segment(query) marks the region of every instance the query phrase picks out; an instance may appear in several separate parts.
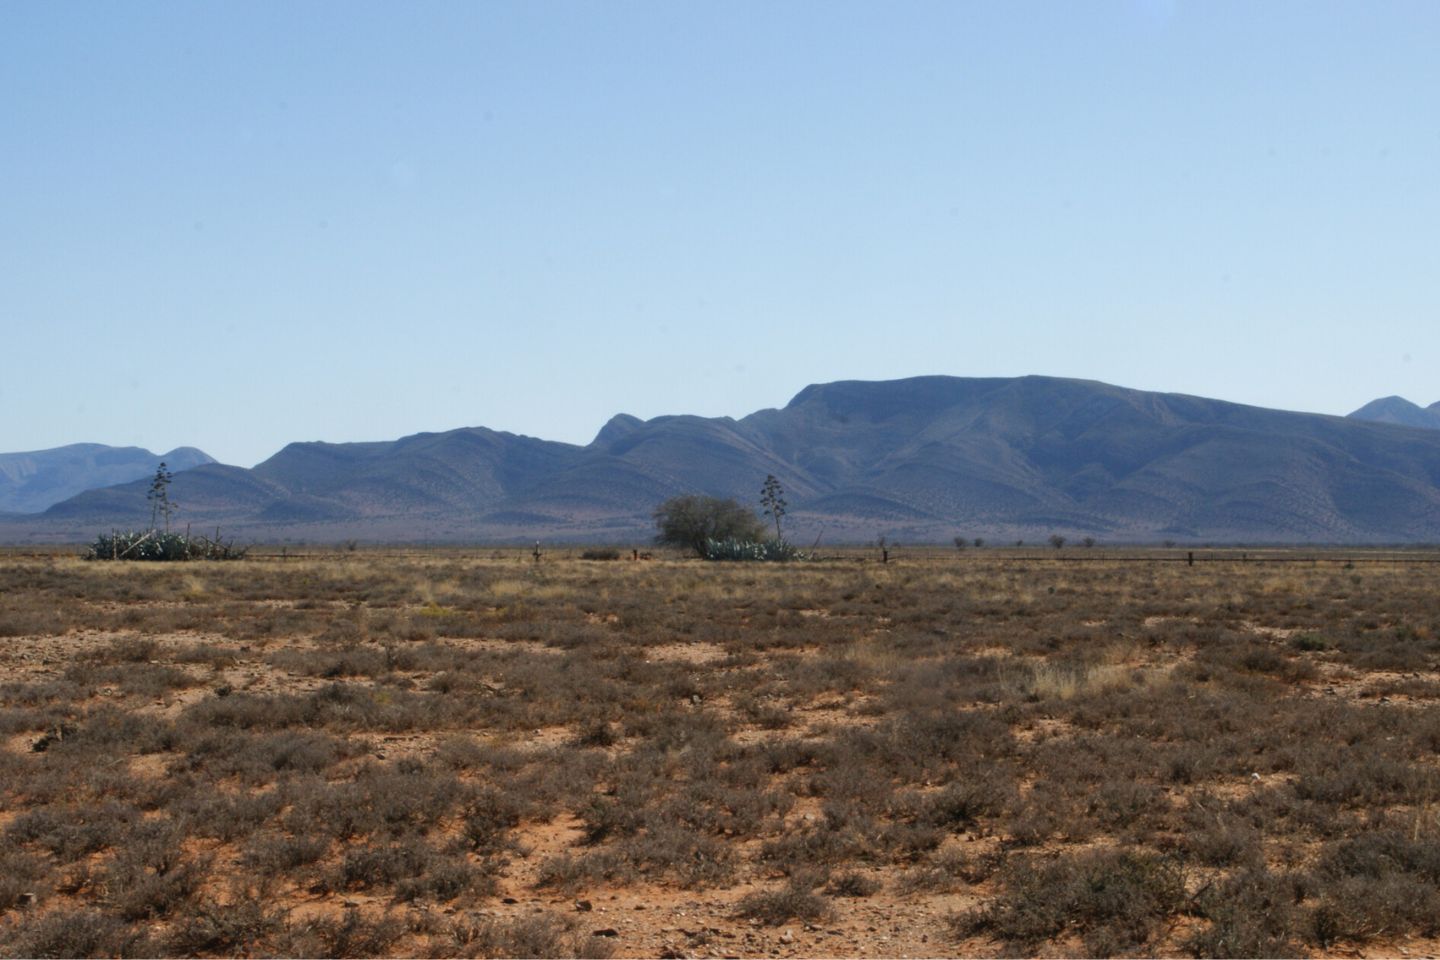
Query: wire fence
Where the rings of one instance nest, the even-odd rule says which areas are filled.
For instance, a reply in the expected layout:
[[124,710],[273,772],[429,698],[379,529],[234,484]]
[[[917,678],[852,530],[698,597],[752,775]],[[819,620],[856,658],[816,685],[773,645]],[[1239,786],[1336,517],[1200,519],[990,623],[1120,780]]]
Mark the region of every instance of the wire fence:
[[[1271,546],[1251,548],[1087,547],[1062,548],[1005,546],[957,549],[930,545],[890,546],[884,551],[872,546],[843,546],[813,551],[808,562],[839,564],[950,567],[976,563],[1042,565],[1158,565],[1271,564],[1355,566],[1440,564],[1440,547]],[[618,561],[589,561],[580,555],[596,549],[595,544],[543,544],[530,546],[457,544],[417,545],[353,545],[344,544],[254,545],[245,553],[245,562],[329,561],[381,557],[402,560],[453,560],[540,563],[572,560],[597,563],[662,562],[706,563],[701,559],[681,551],[650,546],[620,548]],[[0,559],[51,559],[83,555],[85,548],[75,544],[0,546]]]

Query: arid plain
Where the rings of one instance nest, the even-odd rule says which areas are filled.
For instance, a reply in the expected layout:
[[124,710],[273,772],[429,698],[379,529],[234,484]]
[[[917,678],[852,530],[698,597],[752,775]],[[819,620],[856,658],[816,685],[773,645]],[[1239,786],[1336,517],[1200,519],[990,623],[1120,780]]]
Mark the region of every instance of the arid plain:
[[0,950],[5,955],[799,956],[1420,954],[1440,949],[1440,556],[1422,552],[1200,553],[1189,566],[1182,551],[1022,550],[899,551],[884,565],[869,551],[792,564],[723,564],[684,559],[586,561],[575,551],[364,551],[181,564],[88,563],[65,553],[0,556]]

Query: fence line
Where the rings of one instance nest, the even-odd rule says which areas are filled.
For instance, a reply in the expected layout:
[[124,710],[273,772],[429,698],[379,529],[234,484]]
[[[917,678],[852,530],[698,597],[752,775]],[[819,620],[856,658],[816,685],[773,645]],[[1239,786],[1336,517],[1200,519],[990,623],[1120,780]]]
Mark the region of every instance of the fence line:
[[[1006,565],[1027,564],[1183,564],[1297,564],[1355,566],[1440,564],[1440,552],[1428,550],[1405,551],[1339,547],[1298,554],[1282,548],[1263,548],[1255,550],[1212,550],[1179,552],[1159,547],[1153,552],[1111,553],[1102,548],[1090,552],[1018,550],[1012,547],[977,548],[955,551],[939,546],[890,547],[888,565],[937,567],[982,562]],[[276,562],[357,558],[488,560],[534,563],[533,547],[436,546],[431,548],[368,546],[354,550],[327,548],[318,546],[288,550],[248,551],[243,559]],[[873,548],[858,547],[816,553],[815,562],[882,566],[887,564]],[[0,546],[0,558],[55,558],[80,555],[74,545],[53,546]],[[579,560],[579,553],[591,546],[568,544],[541,548],[542,561]],[[654,561],[705,563],[687,554],[658,552]],[[620,560],[605,562],[621,564],[635,562],[623,554]]]

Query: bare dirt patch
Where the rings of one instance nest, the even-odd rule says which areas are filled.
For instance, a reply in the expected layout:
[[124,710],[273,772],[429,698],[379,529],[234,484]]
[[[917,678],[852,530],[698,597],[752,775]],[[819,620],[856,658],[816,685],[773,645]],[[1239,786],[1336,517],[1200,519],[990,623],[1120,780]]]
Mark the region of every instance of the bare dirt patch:
[[695,643],[672,643],[649,647],[645,651],[646,659],[652,661],[685,663],[695,665],[712,664],[725,659],[728,655],[725,649],[714,643],[697,642]]

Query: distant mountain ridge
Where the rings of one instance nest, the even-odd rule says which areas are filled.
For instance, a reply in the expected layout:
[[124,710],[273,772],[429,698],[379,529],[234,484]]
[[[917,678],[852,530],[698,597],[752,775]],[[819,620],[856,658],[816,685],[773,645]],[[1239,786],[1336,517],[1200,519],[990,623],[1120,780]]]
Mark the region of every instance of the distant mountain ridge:
[[[1271,410],[1193,396],[1137,391],[1091,381],[1040,377],[972,379],[937,376],[880,382],[846,381],[805,387],[782,409],[765,409],[740,418],[614,416],[587,446],[559,443],[474,427],[371,443],[295,443],[250,470],[212,464],[177,473],[171,493],[186,520],[257,538],[412,540],[632,540],[650,535],[652,508],[669,496],[696,491],[755,503],[765,475],[776,474],[787,492],[791,536],[807,540],[823,529],[828,540],[868,540],[877,535],[944,542],[956,535],[1038,540],[1053,532],[1117,540],[1408,542],[1440,540],[1440,434],[1359,419]],[[30,527],[0,526],[0,536],[82,536],[94,527],[144,522],[144,482],[85,492],[51,508]]]
[[1356,419],[1429,429],[1440,429],[1440,402],[1432,403],[1427,409],[1398,396],[1391,396],[1372,401],[1347,416]]
[[214,462],[206,453],[191,447],[182,447],[160,455],[139,447],[116,447],[93,443],[80,443],[39,451],[0,454],[0,512],[36,513],[85,491],[153,476],[158,464],[163,461],[172,472]]

